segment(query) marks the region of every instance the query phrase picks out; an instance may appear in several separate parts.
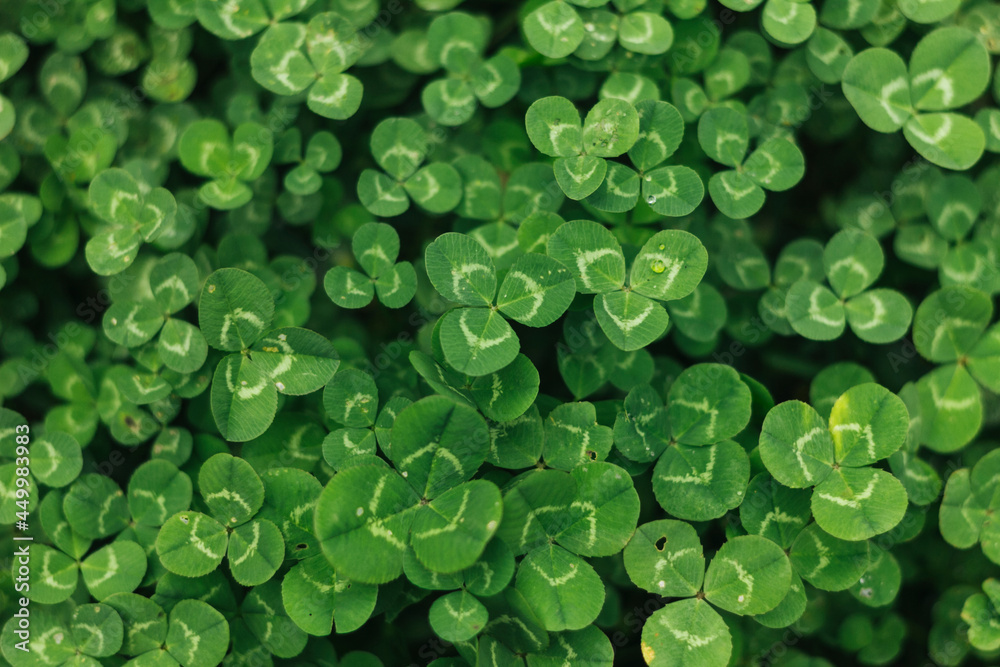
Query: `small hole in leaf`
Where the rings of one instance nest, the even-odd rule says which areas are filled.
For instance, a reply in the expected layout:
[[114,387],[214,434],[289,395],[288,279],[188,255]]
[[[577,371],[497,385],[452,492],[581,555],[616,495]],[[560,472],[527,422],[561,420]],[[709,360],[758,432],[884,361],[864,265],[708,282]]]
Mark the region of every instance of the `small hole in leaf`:
[[666,536],[662,537],[656,541],[655,546],[658,551],[663,551],[666,541]]
[[586,454],[591,461],[597,460],[597,454],[595,451],[591,450],[587,450]]
[[296,550],[302,550],[308,548],[308,545],[304,543],[298,543],[300,544],[296,545]]

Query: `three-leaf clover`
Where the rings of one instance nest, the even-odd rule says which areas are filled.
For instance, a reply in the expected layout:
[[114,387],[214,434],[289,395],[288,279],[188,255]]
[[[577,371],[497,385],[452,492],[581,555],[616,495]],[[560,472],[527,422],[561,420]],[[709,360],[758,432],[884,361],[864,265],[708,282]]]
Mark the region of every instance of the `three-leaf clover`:
[[383,223],[370,222],[358,228],[352,239],[352,249],[355,257],[367,275],[345,266],[337,266],[329,270],[324,279],[324,287],[331,300],[341,307],[355,309],[368,305],[376,294],[382,304],[390,308],[401,308],[410,302],[417,290],[417,275],[410,262],[396,262],[400,247],[399,236],[392,227]]
[[404,396],[393,396],[379,409],[379,393],[374,379],[370,374],[357,369],[340,369],[324,390],[323,403],[327,417],[342,427],[334,430],[325,437],[322,444],[323,459],[336,470],[361,463],[371,463],[376,452],[376,441],[383,452],[391,452],[391,429],[400,411],[413,402]]
[[416,121],[406,118],[389,118],[379,123],[372,132],[370,144],[373,156],[384,172],[366,168],[358,178],[357,192],[359,200],[372,214],[383,217],[392,217],[400,215],[408,210],[411,198],[424,209],[432,213],[445,213],[455,208],[462,199],[462,179],[455,167],[443,162],[433,162],[421,168],[431,149],[430,137],[425,129]]
[[244,586],[256,586],[270,579],[284,561],[285,543],[281,531],[270,520],[254,517],[263,504],[264,486],[259,476],[245,460],[226,453],[217,453],[203,463],[198,474],[198,487],[201,498],[211,515],[185,510],[172,515],[160,527],[156,537],[155,548],[160,561],[168,571],[186,577],[198,577],[212,573],[228,557],[229,569],[236,580]]
[[938,176],[929,188],[924,199],[924,210],[930,223],[909,224],[900,228],[896,234],[893,249],[897,256],[907,262],[923,268],[938,270],[939,281],[942,286],[964,284],[991,294],[1000,290],[1000,274],[993,256],[994,251],[985,235],[969,237],[971,232],[983,230],[983,225],[976,225],[983,208],[982,197],[974,182],[964,175]]
[[362,56],[362,40],[357,36],[355,26],[336,12],[323,12],[312,17],[307,24],[296,22],[283,22],[272,25],[263,35],[250,57],[252,77],[265,88],[279,95],[297,95],[308,90],[306,101],[309,109],[323,117],[340,120],[349,118],[357,112],[363,96],[363,85],[357,78],[344,72]]
[[163,187],[151,188],[124,169],[111,168],[103,171],[91,182],[88,191],[91,210],[108,225],[91,238],[86,245],[86,257],[89,265],[98,275],[114,275],[126,269],[134,262],[143,243],[154,241],[173,225],[177,209],[176,201],[171,193]]
[[778,136],[763,140],[747,158],[750,135],[746,113],[724,106],[710,109],[700,116],[698,127],[698,140],[705,153],[713,160],[731,168],[714,174],[709,182],[709,192],[714,203],[725,216],[736,219],[749,217],[758,212],[765,202],[764,190],[783,191],[792,187],[801,180],[804,173],[804,159],[800,150],[790,139]]
[[707,266],[707,252],[696,236],[680,230],[664,230],[652,236],[643,246],[633,260],[627,286],[625,257],[615,236],[601,224],[583,219],[562,224],[547,242],[548,255],[566,267],[576,282],[576,291],[582,294],[594,294],[594,311],[601,329],[616,347],[626,351],[639,349],[653,342],[665,332],[670,320],[666,310],[660,302],[681,299],[694,291],[704,274]]
[[297,164],[284,175],[283,184],[287,191],[298,196],[306,196],[318,192],[323,184],[323,174],[333,171],[340,165],[343,154],[343,150],[339,141],[334,134],[326,131],[318,131],[310,137],[303,155],[301,135],[297,128],[293,128],[284,135],[275,148],[275,162]]
[[639,137],[639,115],[631,104],[622,100],[609,98],[600,101],[590,110],[582,124],[576,106],[566,98],[555,96],[539,99],[530,106],[524,119],[529,139],[540,152],[556,158],[553,167],[559,185],[569,198],[577,200],[583,199],[597,191],[609,173],[609,163],[604,159],[620,156],[629,150]]
[[[116,302],[106,312],[103,319],[104,333],[115,343],[131,348],[136,348],[146,343],[159,333],[156,349],[160,359],[166,367],[180,373],[189,374],[199,370],[207,358],[208,344],[201,330],[190,323],[173,316],[194,301],[199,289],[200,277],[195,263],[187,255],[172,253],[161,258],[153,265],[148,278],[152,301]],[[152,387],[140,385],[140,380],[136,378],[136,385],[144,393],[148,393]]]
[[[672,25],[658,12],[643,10],[642,3],[614,2],[623,15],[599,9],[607,4],[607,0],[552,0],[537,7],[524,18],[522,29],[530,45],[541,54],[551,58],[562,58],[572,54],[588,60],[601,60],[610,50],[616,41],[627,50],[641,54],[656,55],[666,52],[674,41]],[[584,9],[575,9],[571,3]]]
[[683,521],[661,520],[641,525],[625,550],[625,567],[632,581],[639,587],[662,596],[685,599],[671,602],[650,616],[642,630],[642,652],[646,663],[652,667],[665,667],[678,664],[677,656],[682,655],[685,664],[726,665],[732,652],[732,637],[726,623],[713,606],[737,615],[753,615],[764,614],[776,608],[788,594],[793,581],[792,568],[787,555],[777,544],[756,535],[744,535],[728,539],[716,553],[706,569],[702,545],[693,528]]
[[857,336],[866,342],[880,344],[898,340],[908,331],[912,317],[912,308],[904,295],[890,288],[868,289],[881,275],[884,265],[884,254],[878,240],[866,232],[855,229],[845,229],[833,236],[824,249],[822,259],[824,271],[833,291],[814,280],[804,278],[796,281],[789,287],[785,301],[785,314],[792,328],[801,335],[814,340],[830,340],[839,337],[848,323]]
[[508,102],[518,91],[521,81],[520,68],[510,57],[502,53],[485,60],[483,56],[489,40],[488,24],[465,13],[451,12],[437,17],[430,24],[427,34],[427,56],[434,65],[445,68],[449,76],[427,83],[421,95],[423,107],[434,120],[446,126],[456,126],[467,122],[475,112],[479,103],[489,108],[496,108]]
[[681,145],[684,132],[684,122],[679,111],[669,103],[652,100],[644,100],[634,105],[640,121],[638,138],[627,153],[638,173],[618,163],[609,163],[609,170],[603,184],[585,201],[601,211],[622,212],[634,209],[638,196],[654,211],[661,215],[676,217],[688,215],[698,207],[704,196],[704,186],[699,175],[690,167],[682,165],[661,166]]
[[330,341],[316,332],[294,327],[270,328],[274,314],[274,300],[263,281],[242,269],[224,268],[212,273],[205,282],[198,305],[200,326],[210,346],[231,353],[222,359],[215,372],[211,392],[211,405],[216,424],[224,438],[231,441],[247,441],[263,433],[271,424],[277,411],[278,393],[294,396],[312,393],[327,384],[339,367],[339,357]]
[[254,196],[250,184],[259,178],[270,162],[273,151],[273,134],[269,129],[255,122],[248,122],[238,125],[231,136],[223,123],[214,119],[204,119],[193,122],[186,127],[179,140],[178,153],[181,164],[193,174],[211,179],[199,188],[198,195],[208,206],[221,210],[230,210],[247,204]]
[[950,111],[968,104],[980,96],[989,85],[990,67],[989,53],[973,32],[965,28],[952,26],[939,28],[921,38],[911,55],[908,67],[899,55],[886,48],[870,48],[854,56],[845,69],[842,83],[844,93],[864,123],[878,132],[891,133],[903,129],[905,138],[916,151],[930,162],[949,169],[964,170],[975,164],[984,151],[986,139],[981,127],[968,116]]
[[909,427],[909,416],[905,405],[899,397],[876,383],[857,385],[845,392],[834,405],[827,423],[813,407],[799,401],[787,401],[776,406],[767,413],[761,430],[759,450],[761,459],[769,472],[779,483],[792,488],[813,488],[811,505],[818,526],[837,539],[860,541],[888,531],[898,524],[906,511],[908,499],[903,485],[891,474],[871,465],[890,456],[904,444]]
[[446,233],[437,237],[427,248],[425,254],[425,267],[431,283],[444,298],[461,306],[449,311],[441,318],[439,326],[440,345],[448,364],[458,371],[473,376],[481,376],[496,372],[512,362],[520,350],[520,341],[505,316],[527,326],[536,327],[548,326],[564,313],[574,298],[576,291],[572,272],[556,259],[536,253],[525,254],[515,261],[497,290],[497,268],[482,245],[469,236],[457,233]]

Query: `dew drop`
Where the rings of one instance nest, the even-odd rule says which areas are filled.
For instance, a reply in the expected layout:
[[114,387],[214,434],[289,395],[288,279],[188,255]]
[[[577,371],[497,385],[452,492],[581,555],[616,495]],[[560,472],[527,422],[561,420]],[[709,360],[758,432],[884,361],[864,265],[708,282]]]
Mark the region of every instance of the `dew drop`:
[[61,633],[56,633],[53,637],[54,640],[57,645],[59,645],[63,642],[64,638],[64,634],[60,632]]
[[739,595],[737,599],[738,599],[738,602],[744,602],[745,598],[745,596],[743,595]]
[[358,507],[356,511],[356,515],[360,517],[363,513],[364,511],[362,507]]
[[286,387],[285,386],[282,382],[279,381],[275,383],[276,388],[280,391],[284,391]]
[[404,471],[403,473],[402,471],[402,476],[405,478],[409,477],[408,476],[408,471]]
[[665,270],[665,266],[663,262],[659,260],[657,260],[652,263],[651,268],[652,271],[657,274],[662,274]]
[[280,341],[286,341],[287,339],[287,335],[283,333],[278,335],[278,337]]
[[495,530],[497,526],[497,523],[494,519],[487,524],[487,531],[491,531]]
[[116,318],[112,318],[111,321],[112,325],[117,325],[118,323],[118,319]]
[[248,384],[246,380],[242,380],[241,383],[242,386],[247,386],[247,384]]
[[180,519],[181,522],[185,524],[188,524],[189,522],[189,517],[187,516],[181,516]]
[[646,200],[648,204],[652,205],[656,203],[657,199],[654,195],[649,195]]
[[595,29],[595,25],[592,23],[586,23],[584,27],[587,32],[593,32]]
[[859,579],[859,583],[865,583],[865,581],[864,577],[862,577]]
[[216,291],[216,287],[214,284],[208,286],[208,291],[209,293],[213,293]]
[[871,588],[863,588],[860,592],[861,595],[866,598],[871,598],[873,595],[873,589]]
[[665,581],[661,580],[657,584],[660,589],[666,588],[665,587]]
[[646,175],[645,174],[644,179],[646,182],[650,182],[652,181],[652,177],[650,175]]
[[664,244],[660,244],[658,247],[658,249],[662,251],[663,250],[665,249],[665,245]]
[[238,519],[235,517],[231,517],[230,520],[231,523],[237,523]]

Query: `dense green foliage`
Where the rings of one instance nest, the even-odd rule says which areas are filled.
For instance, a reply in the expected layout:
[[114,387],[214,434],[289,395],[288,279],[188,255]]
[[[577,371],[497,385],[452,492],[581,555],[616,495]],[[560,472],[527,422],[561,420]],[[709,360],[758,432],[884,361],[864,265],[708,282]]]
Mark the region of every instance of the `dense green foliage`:
[[558,667],[636,665],[671,667],[995,664],[1000,657],[1000,446],[1000,324],[993,316],[1000,278],[1000,3],[995,0],[1,0],[0,5],[0,520],[3,536],[0,665]]

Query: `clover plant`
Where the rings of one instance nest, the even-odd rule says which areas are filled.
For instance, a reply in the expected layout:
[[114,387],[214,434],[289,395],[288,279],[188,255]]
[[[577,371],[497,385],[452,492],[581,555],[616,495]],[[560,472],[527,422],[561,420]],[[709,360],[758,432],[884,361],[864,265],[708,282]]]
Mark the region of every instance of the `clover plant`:
[[0,9],[0,523],[3,527],[0,663],[5,665],[437,667],[995,665],[1000,654],[1000,327],[994,308],[1000,284],[1000,3],[994,0],[524,0],[7,0]]

